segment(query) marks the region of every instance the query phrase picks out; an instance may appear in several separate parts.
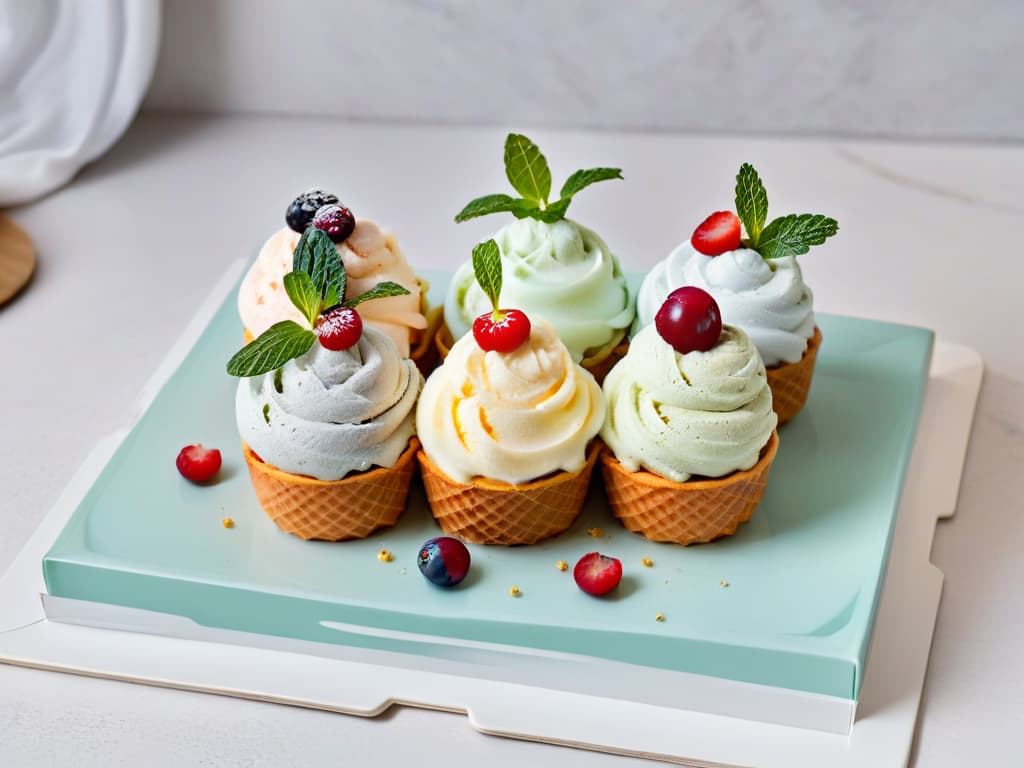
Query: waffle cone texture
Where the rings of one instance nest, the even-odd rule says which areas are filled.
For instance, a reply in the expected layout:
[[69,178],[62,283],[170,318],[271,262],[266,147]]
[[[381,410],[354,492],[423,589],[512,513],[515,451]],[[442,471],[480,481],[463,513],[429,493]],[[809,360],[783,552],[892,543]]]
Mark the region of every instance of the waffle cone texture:
[[735,533],[739,525],[749,520],[764,495],[770,470],[779,445],[778,432],[773,432],[758,461],[751,469],[732,473],[722,478],[676,482],[647,471],[628,472],[606,447],[601,452],[601,467],[608,503],[613,513],[628,530],[641,534],[651,541],[670,542],[684,545],[707,542]]
[[768,385],[772,391],[773,408],[778,417],[778,427],[782,426],[796,416],[805,404],[810,390],[818,350],[822,341],[822,335],[819,328],[815,325],[814,332],[802,357],[798,362],[774,367],[766,369]]
[[281,530],[307,540],[313,539],[333,541],[366,537],[379,528],[393,526],[405,509],[410,485],[414,474],[419,441],[415,437],[392,468],[379,467],[364,472],[351,474],[341,480],[327,481],[285,472],[258,459],[244,443],[243,452],[258,501],[266,513]]
[[[623,331],[623,338],[615,347],[606,350],[599,354],[581,361],[581,366],[590,372],[594,377],[598,384],[602,384],[605,377],[611,369],[628,351],[629,343]],[[439,359],[438,362],[443,361],[448,354],[454,342],[451,332],[442,318],[440,325],[435,334],[435,344]]]
[[444,532],[470,543],[515,545],[532,544],[562,533],[572,525],[578,515],[587,496],[592,473],[601,449],[596,440],[589,448],[585,466],[577,473],[559,472],[526,484],[515,485],[479,478],[467,483],[460,483],[450,478],[434,465],[422,450],[417,454],[428,501],[433,515]]

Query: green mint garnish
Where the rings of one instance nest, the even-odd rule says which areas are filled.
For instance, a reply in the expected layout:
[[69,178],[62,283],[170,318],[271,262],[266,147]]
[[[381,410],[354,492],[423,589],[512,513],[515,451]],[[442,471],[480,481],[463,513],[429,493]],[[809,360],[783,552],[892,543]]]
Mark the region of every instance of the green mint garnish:
[[228,374],[238,377],[250,377],[264,374],[277,368],[290,360],[305,354],[315,342],[317,337],[313,331],[302,327],[293,321],[286,320],[275,324],[253,341],[246,345],[231,358],[227,365]]
[[303,315],[312,327],[321,309],[322,297],[308,274],[303,271],[294,271],[285,275],[283,279],[284,287],[292,303]]
[[[285,363],[308,352],[317,339],[317,334],[312,330],[319,315],[337,306],[344,297],[347,280],[344,264],[334,244],[322,230],[310,227],[303,233],[293,253],[293,271],[285,275],[283,281],[287,295],[309,324],[308,330],[292,320],[282,321],[274,325],[236,353],[227,364],[227,371],[231,376],[244,377],[258,376],[279,368]],[[389,296],[406,295],[410,291],[396,283],[386,280],[360,295],[343,302],[343,306],[353,308],[362,302]],[[273,382],[277,392],[282,390],[279,369]]]
[[517,134],[509,134],[505,142],[504,160],[507,178],[514,188],[524,199],[536,204],[547,202],[551,187],[551,174],[546,159],[535,144],[525,136]]
[[574,195],[586,187],[600,181],[623,178],[619,168],[595,168],[575,171],[563,184],[558,200],[549,203],[551,188],[551,174],[546,159],[537,146],[525,136],[518,134],[509,134],[506,140],[504,156],[506,175],[513,187],[522,196],[517,198],[504,194],[493,194],[474,199],[455,216],[455,222],[462,222],[476,217],[502,212],[510,212],[517,218],[529,217],[550,223],[564,218]]
[[812,245],[820,245],[829,237],[835,235],[838,230],[838,224],[835,220],[819,214],[792,214],[774,220],[763,230],[757,249],[765,259],[771,259],[798,255],[806,253]]
[[736,178],[735,199],[737,214],[747,234],[747,238],[742,240],[742,246],[758,251],[765,260],[805,254],[811,246],[820,244],[838,232],[838,223],[834,219],[818,214],[792,214],[774,219],[766,226],[768,207],[767,192],[757,172],[750,163],[743,163]]
[[502,284],[502,268],[499,248],[495,240],[491,239],[473,246],[472,261],[475,277],[481,288],[492,304],[492,317],[496,322],[500,320],[499,302]]
[[756,249],[765,223],[767,219],[768,203],[766,191],[757,171],[748,163],[744,163],[741,167],[736,180],[735,198],[737,213],[748,235],[748,247]]

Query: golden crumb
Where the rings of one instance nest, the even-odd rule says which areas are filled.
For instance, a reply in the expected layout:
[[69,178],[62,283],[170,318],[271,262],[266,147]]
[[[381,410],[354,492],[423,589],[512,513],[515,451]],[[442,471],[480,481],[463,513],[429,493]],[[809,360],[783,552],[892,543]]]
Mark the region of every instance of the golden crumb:
[[603,536],[603,529],[599,527],[592,527],[587,530],[588,535],[595,538]]
[[377,559],[383,562],[389,562],[393,561],[394,557],[390,550],[386,549],[381,549],[377,555]]
[[721,580],[720,582],[720,586],[723,587],[729,587],[730,583],[729,582],[725,580]]
[[227,529],[233,528],[235,524],[233,519],[229,517],[222,518],[222,526]]
[[654,563],[652,559],[648,557],[644,557],[641,561],[642,565],[646,567],[652,567]]
[[655,615],[655,620],[659,622],[664,622],[665,618],[663,613],[659,613]]
[[565,572],[568,568],[568,563],[563,560],[558,560],[556,563],[556,568],[560,571]]
[[521,591],[518,586],[512,585],[509,590],[509,595],[513,597],[518,597],[521,595]]

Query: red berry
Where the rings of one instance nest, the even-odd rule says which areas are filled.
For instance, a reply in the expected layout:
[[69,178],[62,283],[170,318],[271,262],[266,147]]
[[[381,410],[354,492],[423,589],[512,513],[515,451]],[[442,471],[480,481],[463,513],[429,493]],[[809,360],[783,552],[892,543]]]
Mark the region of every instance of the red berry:
[[339,305],[326,311],[317,318],[314,329],[318,336],[320,344],[325,348],[334,351],[341,351],[349,348],[356,344],[361,336],[363,325],[362,319],[355,309]]
[[684,286],[673,291],[668,297],[656,314],[655,323],[658,334],[678,352],[684,354],[694,351],[707,351],[717,344],[723,328],[719,307],[711,295],[698,287]]
[[317,211],[312,221],[312,226],[324,231],[334,243],[341,243],[351,235],[355,227],[355,218],[349,209],[337,204],[330,204],[322,207]]
[[184,446],[179,453],[176,460],[177,469],[183,477],[195,483],[202,483],[211,479],[220,469],[222,462],[221,452],[217,449],[207,449],[200,444]]
[[480,347],[485,351],[496,351],[500,353],[511,353],[528,340],[531,330],[530,320],[524,312],[516,309],[498,310],[503,317],[498,322],[494,322],[491,311],[483,314],[475,319],[472,327],[474,337]]
[[597,552],[591,552],[581,557],[574,568],[573,575],[579,588],[588,594],[596,596],[604,595],[616,587],[620,583],[622,576],[622,565],[619,559],[603,555]]
[[741,230],[740,221],[736,215],[730,211],[720,211],[712,214],[697,227],[692,236],[691,243],[696,250],[705,255],[714,256],[736,249],[740,246],[741,236]]

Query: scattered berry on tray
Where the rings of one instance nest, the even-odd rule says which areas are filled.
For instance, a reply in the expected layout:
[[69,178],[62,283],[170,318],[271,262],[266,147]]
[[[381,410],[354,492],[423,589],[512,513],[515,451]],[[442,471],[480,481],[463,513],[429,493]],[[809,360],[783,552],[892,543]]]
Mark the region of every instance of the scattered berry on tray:
[[204,483],[211,479],[219,470],[222,464],[221,452],[217,449],[207,449],[201,444],[188,445],[181,449],[176,460],[176,466],[182,476],[194,483]]
[[591,552],[580,558],[573,571],[574,578],[580,589],[590,595],[599,596],[606,594],[618,586],[622,578],[622,565],[619,559],[601,554],[597,552]]
[[455,586],[463,580],[468,572],[471,560],[469,551],[460,540],[450,537],[436,537],[425,542],[420,549],[418,557],[418,565],[421,572],[431,583],[444,587]]

